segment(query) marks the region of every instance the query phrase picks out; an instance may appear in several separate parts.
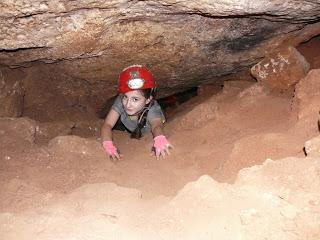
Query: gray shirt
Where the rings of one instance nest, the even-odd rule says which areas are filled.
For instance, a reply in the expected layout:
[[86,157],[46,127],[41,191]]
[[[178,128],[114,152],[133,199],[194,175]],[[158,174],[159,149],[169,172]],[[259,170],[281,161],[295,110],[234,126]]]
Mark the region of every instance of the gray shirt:
[[[123,123],[128,130],[133,131],[135,130],[138,124],[138,120],[134,120],[130,119],[130,117],[125,111],[121,100],[121,96],[119,95],[115,100],[114,104],[112,105],[112,109],[119,113],[121,122]],[[159,118],[164,122],[165,122],[165,117],[160,106],[156,100],[155,99],[149,109],[147,116],[146,126],[142,129],[142,133],[150,132],[151,128],[150,121],[154,119]]]

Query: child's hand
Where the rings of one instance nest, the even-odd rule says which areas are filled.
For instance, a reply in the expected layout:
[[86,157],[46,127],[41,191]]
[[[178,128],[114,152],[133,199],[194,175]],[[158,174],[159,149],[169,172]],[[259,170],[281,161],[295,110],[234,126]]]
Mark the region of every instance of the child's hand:
[[174,147],[168,142],[168,141],[164,135],[159,135],[154,138],[154,143],[153,147],[155,152],[155,154],[158,160],[159,159],[161,155],[164,159],[166,155],[170,155],[170,153],[169,149]]
[[109,155],[110,160],[115,161],[120,160],[122,156],[123,155],[120,155],[118,150],[114,145],[112,141],[103,141],[103,147],[108,155]]

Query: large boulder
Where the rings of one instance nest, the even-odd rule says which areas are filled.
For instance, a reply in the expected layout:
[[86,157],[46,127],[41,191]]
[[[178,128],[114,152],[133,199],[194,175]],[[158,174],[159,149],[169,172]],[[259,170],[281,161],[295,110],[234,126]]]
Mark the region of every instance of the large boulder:
[[289,46],[289,47],[274,53],[258,63],[251,68],[251,72],[254,77],[264,86],[268,89],[272,91],[285,91],[290,89],[302,78],[306,75],[310,67],[310,65],[302,55],[293,47]]

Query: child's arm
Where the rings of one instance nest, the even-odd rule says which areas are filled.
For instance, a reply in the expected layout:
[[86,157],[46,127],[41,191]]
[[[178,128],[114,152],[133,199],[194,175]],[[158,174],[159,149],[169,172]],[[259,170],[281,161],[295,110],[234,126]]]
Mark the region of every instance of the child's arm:
[[150,122],[151,127],[151,131],[153,135],[153,137],[156,137],[160,135],[164,135],[163,129],[164,127],[164,125],[161,119],[162,118],[154,118],[156,119],[152,119]]
[[161,119],[162,118],[156,118],[150,121],[151,129],[154,139],[154,143],[153,147],[155,148],[155,154],[158,159],[159,159],[160,156],[165,157],[166,153],[167,154],[169,155],[170,153],[169,149],[174,147],[168,142],[168,141],[164,135],[163,130],[164,125]]
[[119,160],[121,157],[118,152],[117,148],[114,145],[112,139],[112,129],[116,123],[120,116],[118,112],[117,112],[113,109],[111,109],[106,117],[103,125],[101,129],[101,137],[103,146],[106,152],[112,160]]

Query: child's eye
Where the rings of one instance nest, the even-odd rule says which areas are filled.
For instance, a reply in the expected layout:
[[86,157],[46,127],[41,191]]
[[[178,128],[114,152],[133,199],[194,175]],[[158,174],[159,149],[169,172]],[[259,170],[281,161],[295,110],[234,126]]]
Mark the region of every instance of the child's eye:
[[139,100],[139,98],[133,98],[134,103],[135,102]]

